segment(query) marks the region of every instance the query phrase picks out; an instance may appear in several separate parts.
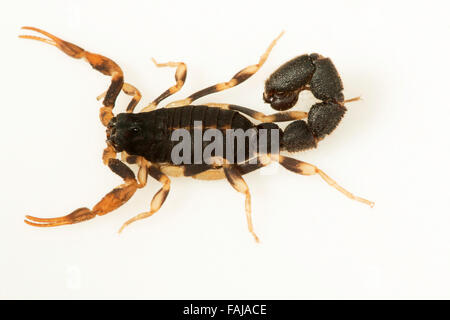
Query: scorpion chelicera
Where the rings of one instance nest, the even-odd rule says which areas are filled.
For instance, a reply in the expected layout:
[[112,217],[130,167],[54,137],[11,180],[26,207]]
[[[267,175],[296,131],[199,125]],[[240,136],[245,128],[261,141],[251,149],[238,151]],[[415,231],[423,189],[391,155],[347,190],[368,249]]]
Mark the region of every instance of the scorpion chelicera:
[[[103,105],[100,109],[100,121],[106,128],[107,144],[102,157],[104,164],[123,179],[123,183],[104,196],[92,209],[80,208],[65,216],[54,218],[39,218],[27,215],[25,220],[27,224],[38,227],[51,227],[82,222],[109,213],[127,202],[137,190],[145,187],[148,175],[160,182],[163,187],[153,196],[149,211],[139,214],[125,222],[119,232],[132,222],[149,217],[160,209],[170,190],[170,176],[189,176],[197,179],[212,180],[226,178],[234,189],[245,195],[245,206],[248,228],[255,240],[259,241],[252,226],[250,191],[242,176],[275,161],[290,171],[303,175],[318,175],[327,183],[351,199],[373,206],[372,202],[354,195],[340,186],[321,170],[314,165],[282,155],[281,151],[295,152],[315,148],[318,142],[335,129],[346,112],[345,103],[359,99],[344,100],[342,81],[332,61],[316,53],[301,55],[287,62],[270,75],[265,84],[264,101],[279,112],[269,115],[244,107],[232,104],[210,103],[202,105],[191,105],[194,101],[204,96],[231,88],[245,81],[259,70],[266,60],[270,52],[283,33],[273,40],[257,64],[246,67],[234,75],[229,81],[210,86],[191,95],[185,99],[172,102],[162,108],[156,108],[161,101],[180,90],[185,82],[187,71],[185,63],[181,62],[153,63],[158,67],[174,67],[176,83],[138,113],[132,113],[141,99],[141,93],[131,84],[124,82],[123,70],[113,61],[101,55],[89,52],[80,47],[35,27],[22,27],[43,34],[46,38],[29,35],[20,35],[21,38],[37,40],[53,45],[71,57],[86,60],[93,68],[112,78],[109,89],[96,99],[103,99]],[[277,134],[268,139],[266,148],[258,148],[252,153],[244,150],[245,157],[238,162],[234,153],[231,158],[215,152],[210,160],[191,163],[176,163],[173,158],[174,140],[170,138],[175,130],[184,129],[191,133],[195,132],[195,124],[200,124],[203,131],[213,128],[223,132],[230,129],[255,130],[275,130]],[[302,90],[309,90],[321,102],[313,105],[308,113],[299,111],[286,111],[295,105]],[[114,116],[113,111],[116,99],[121,91],[132,97],[125,112]],[[276,122],[292,121],[283,131]],[[137,176],[125,163],[138,165]],[[121,160],[116,158],[116,153],[121,153]],[[275,149],[271,148],[274,142],[279,146]],[[246,141],[243,148],[248,148],[250,144]],[[256,125],[248,119],[260,121]],[[202,143],[201,152],[207,147]]]

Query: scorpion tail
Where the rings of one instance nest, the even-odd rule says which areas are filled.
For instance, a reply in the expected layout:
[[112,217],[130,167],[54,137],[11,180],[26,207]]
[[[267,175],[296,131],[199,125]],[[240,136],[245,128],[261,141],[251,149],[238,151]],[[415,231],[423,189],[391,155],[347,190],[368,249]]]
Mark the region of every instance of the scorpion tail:
[[298,120],[291,123],[286,127],[281,143],[282,148],[290,152],[297,152],[317,147],[317,143],[332,132],[338,126],[346,111],[346,107],[342,104],[331,102],[321,102],[312,106],[308,114],[307,122],[303,120]]

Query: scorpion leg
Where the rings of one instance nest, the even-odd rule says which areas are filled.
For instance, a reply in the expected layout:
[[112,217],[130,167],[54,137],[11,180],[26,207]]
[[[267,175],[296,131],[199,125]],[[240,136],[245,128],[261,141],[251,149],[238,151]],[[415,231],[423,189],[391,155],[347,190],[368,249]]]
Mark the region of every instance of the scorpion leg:
[[112,77],[111,83],[107,91],[103,102],[103,106],[100,110],[100,117],[102,124],[106,126],[113,117],[113,113],[112,110],[115,104],[116,99],[122,88],[124,82],[122,70],[115,62],[108,58],[97,54],[91,53],[74,44],[63,40],[45,31],[32,27],[22,27],[22,29],[31,30],[43,34],[49,38],[45,38],[29,35],[20,35],[19,38],[30,39],[45,42],[58,48],[65,53],[73,58],[80,59],[82,58],[89,62],[93,68],[104,74]]
[[259,70],[265,62],[276,43],[283,34],[285,32],[281,32],[271,43],[262,56],[257,64],[249,66],[243,69],[237,73],[227,82],[219,83],[201,90],[189,96],[188,98],[170,103],[165,107],[175,107],[189,105],[194,101],[204,96],[231,88],[243,82],[249,78]]
[[[127,83],[124,83],[122,89],[123,92],[128,95],[133,97],[126,109],[126,112],[131,113],[133,112],[136,106],[139,102],[142,96],[139,90],[132,85]],[[99,100],[105,97],[107,93],[107,91],[105,91],[105,92],[98,96],[96,100]]]
[[157,67],[176,67],[175,76],[176,84],[171,87],[164,92],[151,103],[142,109],[140,112],[148,112],[154,110],[161,101],[173,94],[179,91],[183,86],[186,78],[187,72],[187,68],[184,62],[177,62],[157,63],[156,60],[152,58],[152,60]]
[[134,222],[145,218],[149,217],[158,211],[163,204],[170,190],[170,179],[156,166],[149,164],[148,169],[148,174],[163,184],[162,188],[155,194],[151,202],[150,211],[139,214],[125,222],[120,229],[118,233],[121,233],[125,227]]
[[136,180],[135,176],[131,169],[119,160],[115,159],[109,159],[108,164],[109,168],[123,179],[125,183],[115,188],[105,196],[94,206],[92,210],[88,208],[80,208],[65,216],[54,218],[39,218],[27,215],[25,222],[31,226],[40,227],[51,227],[77,223],[91,219],[98,215],[100,216],[108,213],[116,209],[125,203],[131,198],[138,188],[142,187]]
[[[242,177],[242,175],[252,172],[270,163],[270,156],[262,154],[258,156],[258,161],[254,165],[249,159],[243,162],[235,165],[226,164],[222,167],[217,167],[211,164],[204,164],[196,166],[189,165],[187,166],[167,166],[161,169],[167,174],[173,174],[176,176],[189,176],[196,179],[205,180],[214,180],[226,178],[235,189],[246,195],[246,201],[245,203],[248,228],[258,243],[259,239],[253,230],[253,226],[251,216],[251,202],[250,193],[247,185]],[[218,160],[227,161],[221,158],[216,158]]]
[[288,157],[280,155],[272,155],[271,158],[279,163],[288,170],[298,174],[305,175],[313,175],[318,174],[326,182],[331,186],[339,191],[349,198],[363,203],[368,205],[373,208],[374,202],[365,199],[354,195],[342,187],[338,185],[336,181],[331,178],[321,170],[315,166],[311,164]]
[[142,156],[130,155],[124,151],[121,154],[121,160],[122,162],[126,162],[129,164],[134,164],[138,165],[139,169],[138,170],[137,179],[139,183],[139,188],[142,188],[146,186],[148,173],[149,162],[143,157]]
[[236,165],[232,165],[226,164],[224,167],[224,172],[226,177],[228,181],[235,190],[245,195],[245,207],[248,229],[253,236],[256,242],[259,242],[259,239],[253,229],[253,226],[251,214],[251,198],[250,194],[249,189],[238,168]]
[[255,119],[265,123],[270,122],[282,122],[296,120],[300,120],[305,118],[309,115],[307,112],[297,111],[293,111],[279,112],[269,115],[265,115],[264,113],[253,110],[252,109],[236,105],[219,103],[207,103],[206,106],[222,108],[222,109],[233,110],[247,115]]
[[138,157],[137,162],[138,160],[139,166],[139,168],[137,178],[140,185],[139,187],[141,188],[145,186],[147,182],[148,172],[148,170],[150,166],[149,162],[142,157]]

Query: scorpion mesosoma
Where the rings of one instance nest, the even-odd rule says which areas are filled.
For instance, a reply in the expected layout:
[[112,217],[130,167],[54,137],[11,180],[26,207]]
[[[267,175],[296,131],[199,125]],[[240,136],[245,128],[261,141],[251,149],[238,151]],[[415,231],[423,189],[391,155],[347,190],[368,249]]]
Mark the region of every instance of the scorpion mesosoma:
[[[119,232],[131,223],[149,217],[160,209],[170,190],[170,176],[188,176],[198,179],[212,180],[226,178],[233,188],[245,196],[245,206],[248,228],[255,240],[259,240],[253,229],[251,214],[251,201],[249,189],[242,176],[276,161],[292,172],[303,175],[318,175],[327,183],[351,199],[373,206],[372,202],[354,195],[343,188],[316,166],[282,155],[279,151],[295,152],[316,147],[318,142],[335,129],[346,111],[344,103],[359,99],[344,100],[342,83],[339,75],[330,59],[317,54],[301,55],[285,63],[268,78],[265,84],[264,101],[280,112],[269,115],[238,105],[213,103],[193,106],[192,102],[204,96],[231,88],[247,80],[261,68],[282,33],[269,46],[257,64],[246,67],[234,75],[229,81],[217,84],[196,92],[185,99],[173,102],[162,108],[157,108],[159,103],[182,88],[188,71],[184,62],[153,63],[158,67],[174,67],[176,83],[138,113],[132,113],[141,99],[141,93],[131,84],[124,82],[123,70],[113,61],[103,56],[86,51],[80,47],[34,27],[22,27],[43,34],[46,38],[29,35],[20,35],[21,38],[37,40],[55,46],[71,57],[85,60],[95,69],[111,78],[111,83],[107,91],[97,98],[103,100],[103,105],[100,109],[100,121],[106,127],[107,144],[102,157],[104,164],[125,181],[106,195],[91,209],[82,207],[65,216],[54,218],[39,218],[27,215],[25,220],[27,224],[38,227],[51,227],[81,222],[109,213],[127,202],[137,190],[145,187],[148,175],[160,182],[163,187],[153,196],[149,211],[139,214],[125,222]],[[248,153],[244,161],[234,163],[225,157],[220,161],[206,162],[191,164],[174,164],[170,155],[174,144],[170,137],[174,130],[184,128],[192,132],[194,121],[200,121],[203,128],[230,129],[276,129],[279,133],[278,138],[279,148],[277,152],[256,152],[256,162],[250,163]],[[301,90],[310,90],[315,97],[323,101],[312,106],[309,112],[285,111],[295,105]],[[121,91],[132,98],[125,112],[114,116],[113,111],[116,99]],[[292,121],[283,131],[274,123]],[[138,165],[137,176],[125,163]],[[244,115],[260,122],[257,126]],[[121,161],[115,155],[121,152]]]

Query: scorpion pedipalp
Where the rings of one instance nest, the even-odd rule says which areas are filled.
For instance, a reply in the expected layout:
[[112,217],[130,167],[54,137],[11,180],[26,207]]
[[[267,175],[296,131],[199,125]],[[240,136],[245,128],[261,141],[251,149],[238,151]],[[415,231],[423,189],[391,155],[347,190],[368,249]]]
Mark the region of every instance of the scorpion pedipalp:
[[61,39],[47,32],[37,28],[24,26],[22,29],[35,31],[48,37],[48,39],[30,35],[19,35],[20,38],[35,40],[47,43],[56,47],[68,55],[74,58],[79,59],[83,58],[90,63],[93,68],[104,74],[112,77],[111,83],[103,101],[103,106],[100,110],[100,120],[105,127],[114,116],[112,110],[114,107],[116,99],[122,89],[124,82],[123,73],[120,67],[112,60],[98,54],[91,53],[76,45]]

